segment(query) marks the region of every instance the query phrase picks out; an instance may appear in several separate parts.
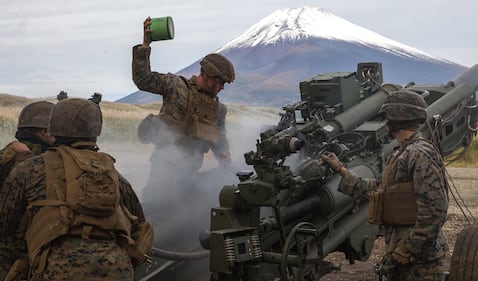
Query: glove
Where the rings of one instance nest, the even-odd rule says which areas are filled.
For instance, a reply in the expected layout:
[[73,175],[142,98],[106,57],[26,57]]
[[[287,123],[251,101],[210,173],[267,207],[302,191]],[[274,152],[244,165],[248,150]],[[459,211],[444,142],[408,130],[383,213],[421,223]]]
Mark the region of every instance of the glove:
[[337,157],[334,153],[330,152],[325,152],[327,153],[322,154],[321,159],[327,163],[334,171],[338,172],[340,169],[340,168],[344,166],[343,164]]
[[405,245],[403,241],[400,241],[395,249],[392,254],[392,259],[399,264],[404,265],[405,265],[411,262],[412,256],[412,255],[405,246]]

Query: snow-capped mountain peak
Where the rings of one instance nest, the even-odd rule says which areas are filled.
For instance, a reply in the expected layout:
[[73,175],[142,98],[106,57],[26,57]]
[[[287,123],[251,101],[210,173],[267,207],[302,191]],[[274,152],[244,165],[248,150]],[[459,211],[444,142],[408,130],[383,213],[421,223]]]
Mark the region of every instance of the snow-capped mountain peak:
[[[236,82],[228,85],[226,91],[221,92],[221,101],[256,105],[279,106],[296,102],[300,97],[297,92],[299,83],[319,73],[354,71],[360,62],[381,62],[384,81],[396,84],[405,84],[410,82],[435,84],[446,82],[464,71],[466,67],[425,53],[417,49],[387,38],[367,29],[354,24],[320,8],[303,7],[305,8],[280,9],[260,21],[216,51],[224,54],[233,62],[236,73]],[[160,100],[161,96],[138,92],[124,98],[122,102],[144,103]],[[199,63],[199,59],[177,73],[185,78],[197,74]]]
[[418,57],[424,57],[429,59],[442,60],[440,58],[432,56],[414,48],[385,37],[372,31],[354,24],[327,11],[318,7],[300,7],[302,8],[279,9],[252,26],[242,34],[229,42],[217,51],[222,52],[235,48],[239,48],[252,47],[260,45],[273,45],[278,43],[310,38],[318,38],[347,41],[370,46],[403,54],[407,53],[412,54]]

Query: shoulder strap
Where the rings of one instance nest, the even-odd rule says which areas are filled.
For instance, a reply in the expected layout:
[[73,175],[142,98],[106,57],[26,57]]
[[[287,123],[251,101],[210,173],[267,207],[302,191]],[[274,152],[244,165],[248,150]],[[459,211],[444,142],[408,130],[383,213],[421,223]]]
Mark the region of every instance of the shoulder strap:
[[[58,187],[64,182],[64,166],[63,161],[59,153],[55,148],[42,154],[43,159],[45,164],[46,186],[46,197],[45,201],[54,200],[60,200],[65,201],[66,197],[65,190]],[[29,204],[36,203],[33,202]]]
[[387,186],[395,184],[395,180],[394,178],[396,173],[397,167],[396,161],[397,161],[400,156],[410,144],[417,140],[417,138],[413,137],[412,137],[399,147],[398,151],[396,151],[387,159],[386,168],[385,166],[384,176],[382,180],[383,186],[384,189]]

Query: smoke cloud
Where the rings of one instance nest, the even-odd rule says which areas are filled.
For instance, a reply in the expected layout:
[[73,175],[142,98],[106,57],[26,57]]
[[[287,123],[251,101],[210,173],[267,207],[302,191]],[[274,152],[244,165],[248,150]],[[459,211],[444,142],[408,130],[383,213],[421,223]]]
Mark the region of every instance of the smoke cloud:
[[[125,144],[117,145],[105,144],[102,150],[117,158],[116,166],[120,173],[129,180],[141,201],[147,217],[155,226],[155,247],[173,251],[184,252],[203,249],[199,246],[198,236],[201,230],[209,230],[210,208],[219,206],[219,194],[223,186],[235,184],[239,182],[235,174],[241,170],[248,170],[253,171],[253,167],[245,164],[243,153],[256,149],[255,145],[261,131],[270,126],[276,125],[279,119],[277,112],[264,112],[260,108],[251,110],[234,112],[228,115],[226,123],[230,145],[232,161],[231,166],[220,168],[211,151],[205,155],[203,164],[198,175],[173,175],[156,171],[154,176],[160,178],[163,186],[153,191],[145,190],[151,165],[156,165],[150,162],[151,155],[155,153],[154,145],[132,144]],[[182,152],[171,146],[165,151],[161,151],[161,156],[169,158],[164,161],[173,161],[180,165],[191,165]],[[207,266],[203,269],[208,273]]]

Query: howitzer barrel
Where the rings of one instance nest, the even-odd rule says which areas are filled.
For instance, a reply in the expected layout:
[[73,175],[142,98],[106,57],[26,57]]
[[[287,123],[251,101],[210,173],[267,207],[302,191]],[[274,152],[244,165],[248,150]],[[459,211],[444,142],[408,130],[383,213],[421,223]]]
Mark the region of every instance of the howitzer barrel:
[[457,76],[453,81],[454,81],[456,85],[459,85],[466,84],[472,87],[473,91],[474,91],[478,90],[478,63],[470,68],[466,71]]
[[[444,129],[439,136],[440,140],[441,151],[445,156],[449,155],[459,147],[467,145],[471,140],[474,134],[472,133],[476,125],[476,96],[475,92],[478,88],[478,65],[474,66],[461,74],[453,81],[455,86],[437,100],[430,104],[427,108],[427,120],[428,124],[443,124]],[[427,125],[423,125],[420,129],[422,135],[426,138],[432,138],[433,132],[430,131],[431,127]],[[451,132],[456,131],[456,133]]]
[[287,224],[299,218],[300,218],[316,209],[320,206],[321,202],[320,198],[314,196],[298,202],[297,203],[286,208],[281,213],[282,219],[284,224]]
[[339,130],[333,129],[338,133],[344,131],[348,131],[352,130],[365,121],[373,119],[377,114],[380,108],[388,94],[387,92],[397,91],[402,87],[397,85],[391,84],[382,85],[383,89],[378,91],[372,95],[346,111],[336,116],[335,120],[340,126]]
[[462,101],[472,96],[475,91],[478,90],[478,63],[466,71],[457,76],[453,81],[455,83],[456,87],[448,92],[448,93],[427,107],[427,121],[430,122],[432,121],[434,116],[438,114],[443,115],[458,105]]
[[[313,220],[314,225],[320,226],[317,230],[319,233],[328,232],[324,237],[322,248],[322,253],[325,255],[337,250],[338,247],[348,239],[351,246],[357,253],[358,257],[368,257],[376,234],[375,232],[376,228],[369,225],[366,220],[367,216],[368,204],[365,202],[356,202],[349,196],[344,194],[349,200],[341,200],[347,204],[337,205],[335,211],[325,216],[317,216],[318,220]],[[353,167],[349,167],[349,170],[364,178],[377,178],[376,172],[370,167],[366,165],[358,165]],[[340,193],[337,189],[342,177],[336,176],[328,183],[328,189]]]
[[[362,224],[366,223],[365,220],[368,211],[367,204],[362,204],[354,213],[343,216],[341,220],[334,226],[336,231],[327,235],[323,242],[322,249],[322,253],[325,255],[330,253],[336,251],[338,247],[356,231]],[[365,241],[362,243],[369,243],[373,244],[375,237],[373,235],[370,237],[364,237]],[[363,249],[362,245],[359,245],[358,249]]]
[[[339,124],[340,129],[334,128],[336,132],[352,130],[365,121],[370,120],[375,117],[386,97],[388,92],[400,90],[401,86],[392,84],[385,84],[381,87],[384,89],[378,91],[351,108],[335,117],[335,121]],[[442,97],[439,102],[434,103],[427,111],[430,120],[436,114],[442,114],[447,111],[445,110],[450,108],[450,104],[454,104],[466,97],[466,95],[478,90],[478,64],[477,64],[459,75],[453,81],[458,87],[453,90],[453,94]]]
[[432,123],[434,116],[439,115],[443,115],[448,112],[455,108],[460,103],[473,95],[473,90],[470,85],[461,84],[451,90],[446,94],[426,108],[427,114],[427,121]]
[[[335,176],[325,185],[318,187],[308,195],[310,196],[294,204],[286,207],[281,211],[281,216],[284,224],[290,223],[309,214],[312,214],[322,216],[329,216],[335,212],[342,210],[353,201],[352,198],[338,191],[337,188],[341,179],[339,176]],[[369,175],[374,173],[368,173]]]

